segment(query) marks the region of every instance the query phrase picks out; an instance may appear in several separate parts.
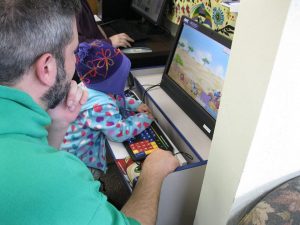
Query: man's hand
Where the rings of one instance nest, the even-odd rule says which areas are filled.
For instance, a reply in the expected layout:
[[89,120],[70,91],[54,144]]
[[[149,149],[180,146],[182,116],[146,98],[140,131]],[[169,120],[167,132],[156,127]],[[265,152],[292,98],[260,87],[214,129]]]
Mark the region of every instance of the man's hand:
[[151,153],[145,160],[142,166],[142,174],[140,175],[143,175],[147,177],[147,179],[161,179],[165,178],[168,174],[174,171],[179,165],[179,163],[175,156],[174,157],[170,151],[169,151],[158,149]]
[[131,47],[131,46],[130,42],[134,42],[134,40],[128,36],[128,35],[124,33],[119,33],[121,34],[117,34],[110,37],[108,38],[111,40],[112,44],[112,46],[116,48],[119,47]]
[[151,119],[155,119],[154,118],[150,109],[146,104],[142,103],[142,105],[141,103],[137,109],[137,112],[144,113],[148,114],[148,115]]
[[52,119],[52,124],[54,123],[58,123],[57,125],[61,127],[61,128],[68,127],[70,123],[74,121],[77,117],[82,105],[86,102],[88,96],[86,91],[82,90],[82,88],[78,86],[76,82],[72,80],[71,83],[69,92],[65,100],[62,101],[56,108],[48,110],[48,113]]
[[179,166],[178,160],[173,156],[171,152],[158,149],[149,155],[145,160],[142,167],[142,171],[134,190],[131,196],[127,202],[122,208],[122,212],[126,214],[126,215],[135,219],[144,225],[152,225],[156,224],[156,222],[158,207],[159,197],[162,184],[165,177]]
[[75,81],[71,81],[71,84],[69,92],[65,100],[64,100],[56,107],[53,109],[47,111],[53,121],[48,129],[48,140],[49,144],[55,147],[59,147],[70,123],[74,121],[77,117],[82,105],[86,102],[88,96],[87,92],[83,90],[79,87]]

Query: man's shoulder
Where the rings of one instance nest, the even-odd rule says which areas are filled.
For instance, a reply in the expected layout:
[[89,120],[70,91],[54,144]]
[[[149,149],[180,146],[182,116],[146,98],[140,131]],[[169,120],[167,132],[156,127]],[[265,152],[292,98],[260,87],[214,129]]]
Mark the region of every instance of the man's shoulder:
[[[99,193],[100,183],[94,180],[91,174],[84,164],[77,158],[69,153],[57,150],[50,146],[31,143],[29,144],[23,143],[23,150],[18,142],[15,148],[11,148],[11,154],[6,153],[1,156],[0,162],[0,173],[1,177],[0,184],[1,188],[0,195],[1,200],[0,205],[0,221],[3,219],[10,222],[5,224],[19,224],[61,224],[61,221],[65,221],[64,224],[87,224],[93,217],[95,212],[100,204],[106,204],[106,197]],[[73,219],[76,214],[79,218]]]
[[66,152],[57,150],[46,144],[36,143],[7,139],[6,141],[0,140],[0,150],[3,147],[11,148],[3,152],[0,158],[0,184],[1,188],[0,193],[0,224],[21,224],[25,225],[38,224],[52,225],[57,224],[71,225],[76,224],[99,224],[103,221],[111,220],[111,224],[119,225],[124,224],[139,224],[135,221],[127,217],[106,201],[106,196],[99,192],[100,183],[94,180],[91,174],[85,165],[76,157]]

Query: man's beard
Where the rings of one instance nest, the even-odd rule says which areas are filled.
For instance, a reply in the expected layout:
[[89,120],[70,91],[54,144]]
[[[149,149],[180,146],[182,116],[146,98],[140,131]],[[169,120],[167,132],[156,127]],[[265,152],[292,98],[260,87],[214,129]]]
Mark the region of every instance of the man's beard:
[[67,81],[67,76],[63,66],[64,62],[60,62],[64,60],[57,60],[57,73],[56,80],[53,86],[43,95],[42,99],[46,104],[47,109],[52,109],[54,108],[65,98],[69,91],[70,87],[70,81]]

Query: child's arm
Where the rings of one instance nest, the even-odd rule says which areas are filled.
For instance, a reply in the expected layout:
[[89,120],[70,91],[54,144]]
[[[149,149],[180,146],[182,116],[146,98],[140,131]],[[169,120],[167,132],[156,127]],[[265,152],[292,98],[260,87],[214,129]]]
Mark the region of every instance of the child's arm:
[[94,106],[94,108],[89,110],[89,115],[90,119],[89,123],[89,127],[96,130],[100,130],[106,135],[108,139],[118,142],[122,142],[137,135],[150,126],[151,122],[153,121],[152,117],[144,113],[138,113],[123,120],[122,115],[121,115],[117,106],[112,104],[107,104],[100,106]]

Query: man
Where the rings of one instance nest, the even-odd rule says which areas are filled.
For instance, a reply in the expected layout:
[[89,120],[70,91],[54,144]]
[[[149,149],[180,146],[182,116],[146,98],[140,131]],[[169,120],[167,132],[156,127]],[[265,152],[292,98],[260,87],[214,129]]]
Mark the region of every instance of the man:
[[168,152],[160,150],[152,154],[145,160],[138,183],[130,198],[120,212],[108,202],[105,196],[99,192],[99,182],[95,181],[89,171],[81,161],[70,154],[56,149],[60,144],[70,122],[76,118],[82,104],[86,101],[87,95],[71,80],[75,69],[75,58],[74,53],[78,44],[78,39],[75,16],[81,6],[77,0],[5,0],[0,2],[0,119],[0,224],[9,225],[50,225],[115,224],[155,224],[160,189],[164,178],[178,166],[177,160]]

